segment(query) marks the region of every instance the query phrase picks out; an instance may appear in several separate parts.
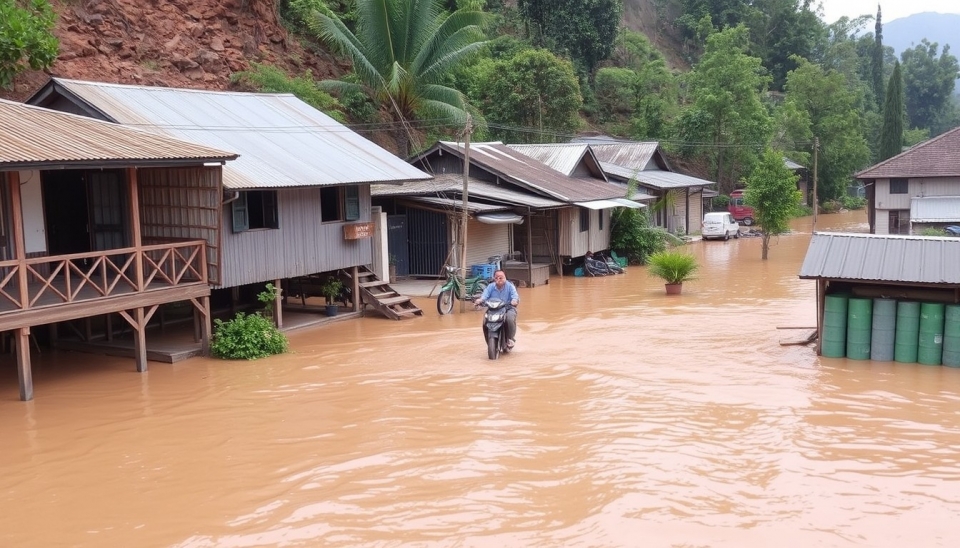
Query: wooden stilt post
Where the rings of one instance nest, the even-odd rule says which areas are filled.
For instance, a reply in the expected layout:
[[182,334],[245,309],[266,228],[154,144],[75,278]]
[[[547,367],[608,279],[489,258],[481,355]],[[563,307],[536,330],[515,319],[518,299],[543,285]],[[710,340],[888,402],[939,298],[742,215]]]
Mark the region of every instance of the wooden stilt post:
[[528,278],[531,288],[533,284],[533,242],[532,219],[532,215],[528,215],[527,220],[527,244],[529,251],[527,259],[528,273]]
[[147,359],[145,335],[144,309],[140,307],[134,310],[134,317],[136,325],[134,326],[135,334],[135,343],[134,350],[136,365],[137,372],[147,372]]
[[359,267],[353,266],[351,272],[352,279],[351,284],[353,312],[359,312],[361,307],[360,304],[361,299],[360,297],[359,274]]
[[195,303],[193,311],[194,335],[194,342],[201,342],[202,338],[202,319],[203,317],[199,309]]
[[282,311],[282,295],[281,280],[277,278],[274,282],[274,287],[277,289],[274,304],[273,312],[275,325],[281,330],[283,324]]
[[201,345],[203,356],[210,356],[210,346],[212,334],[212,324],[210,298],[209,296],[199,298],[203,308],[202,317],[202,328]]
[[109,313],[105,315],[105,321],[106,341],[112,341],[113,339],[112,316],[113,315]]
[[20,397],[21,401],[29,401],[33,399],[33,389],[32,372],[30,350],[30,327],[23,327],[15,330],[15,337],[14,335],[16,349],[18,370]]

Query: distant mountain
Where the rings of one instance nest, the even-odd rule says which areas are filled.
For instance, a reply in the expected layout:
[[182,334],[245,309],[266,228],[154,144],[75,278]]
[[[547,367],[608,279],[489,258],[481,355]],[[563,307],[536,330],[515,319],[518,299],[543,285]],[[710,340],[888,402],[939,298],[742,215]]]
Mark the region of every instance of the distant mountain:
[[[960,14],[942,14],[930,12],[925,12],[883,23],[883,45],[893,47],[898,59],[904,50],[917,46],[924,37],[931,43],[935,42],[939,44],[938,53],[942,53],[944,45],[949,44],[951,49],[950,54],[956,57],[960,55],[960,36],[957,31],[960,27]],[[866,30],[872,31],[874,25],[870,24]]]

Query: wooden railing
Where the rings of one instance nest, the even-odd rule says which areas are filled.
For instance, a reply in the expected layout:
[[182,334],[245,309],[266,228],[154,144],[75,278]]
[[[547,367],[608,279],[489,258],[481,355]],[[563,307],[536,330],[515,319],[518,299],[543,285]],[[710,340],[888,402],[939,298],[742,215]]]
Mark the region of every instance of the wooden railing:
[[16,260],[0,261],[0,314],[15,312],[35,308],[93,300],[119,295],[127,295],[207,282],[207,270],[204,241],[187,241],[121,249]]

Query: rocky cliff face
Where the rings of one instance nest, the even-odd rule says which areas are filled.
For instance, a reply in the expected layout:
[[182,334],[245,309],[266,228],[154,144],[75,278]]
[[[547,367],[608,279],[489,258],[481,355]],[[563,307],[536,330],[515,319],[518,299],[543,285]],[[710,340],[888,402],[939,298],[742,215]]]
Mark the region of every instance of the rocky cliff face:
[[27,72],[18,77],[14,90],[2,93],[3,98],[23,100],[44,84],[50,75],[67,78],[93,80],[116,83],[219,90],[230,88],[230,73],[247,70],[252,62],[272,64],[298,75],[309,69],[317,79],[335,77],[344,71],[329,54],[306,51],[297,41],[292,39],[280,23],[274,0],[52,0],[59,17],[55,32],[60,41],[60,56],[47,72]]

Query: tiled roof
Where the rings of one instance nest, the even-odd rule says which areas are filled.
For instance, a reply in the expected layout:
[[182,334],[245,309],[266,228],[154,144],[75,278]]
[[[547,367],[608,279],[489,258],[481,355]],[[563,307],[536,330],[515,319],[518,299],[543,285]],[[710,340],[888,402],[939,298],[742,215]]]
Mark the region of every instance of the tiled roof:
[[919,178],[946,177],[955,177],[960,176],[960,127],[959,127],[917,145],[893,157],[861,171],[854,175],[856,179]]

